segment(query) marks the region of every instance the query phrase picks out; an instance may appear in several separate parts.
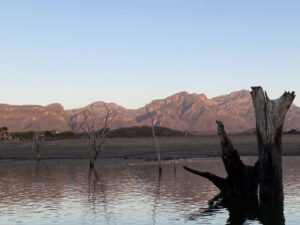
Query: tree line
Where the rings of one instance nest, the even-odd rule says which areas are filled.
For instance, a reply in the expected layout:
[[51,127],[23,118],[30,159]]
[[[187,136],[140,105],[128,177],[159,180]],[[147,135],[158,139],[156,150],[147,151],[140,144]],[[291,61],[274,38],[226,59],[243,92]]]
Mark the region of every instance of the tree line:
[[[150,126],[132,126],[134,127],[129,127],[114,129],[112,130],[107,127],[108,131],[107,138],[135,138],[152,137],[152,130]],[[69,139],[73,139],[84,138],[84,132],[77,132],[69,131],[59,132],[46,130],[46,131],[39,132],[48,140],[56,139],[58,140]],[[178,137],[188,135],[186,132],[171,129],[166,127],[158,126],[154,126],[156,133],[157,137]],[[13,137],[19,140],[30,140],[33,138],[35,131],[25,131],[23,132],[9,132]],[[103,129],[99,129],[100,132]],[[6,128],[7,132],[9,130]]]

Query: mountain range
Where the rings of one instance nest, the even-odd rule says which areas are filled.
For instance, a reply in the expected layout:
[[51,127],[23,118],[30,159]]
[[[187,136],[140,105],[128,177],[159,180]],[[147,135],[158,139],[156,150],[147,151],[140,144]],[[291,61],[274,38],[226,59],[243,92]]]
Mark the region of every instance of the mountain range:
[[[146,105],[154,120],[155,125],[197,134],[216,134],[216,128],[215,120],[222,120],[228,132],[235,133],[249,131],[255,129],[255,123],[254,112],[250,92],[246,90],[241,90],[225,95],[212,98],[208,98],[205,94],[200,94],[183,92],[177,93],[164,99],[153,100]],[[61,104],[55,103],[47,106],[29,105],[16,105],[0,104],[0,127],[6,126],[11,131],[42,131],[46,130],[67,131],[69,130],[78,131],[78,127],[81,121],[76,121],[72,120],[73,116],[86,109],[89,109],[93,105],[96,121],[96,126],[101,127],[106,113],[106,106],[117,113],[110,125],[111,129],[136,126],[150,125],[149,113],[146,111],[145,107],[137,109],[127,109],[114,103],[107,103],[99,101],[81,108],[65,110]],[[286,117],[285,121],[284,130],[289,130],[293,129],[300,130],[300,108],[293,104]]]

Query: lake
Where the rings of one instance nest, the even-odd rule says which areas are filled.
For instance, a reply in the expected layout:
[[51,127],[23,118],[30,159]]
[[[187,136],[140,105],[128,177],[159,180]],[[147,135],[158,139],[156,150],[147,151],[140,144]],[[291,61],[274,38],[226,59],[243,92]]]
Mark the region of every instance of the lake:
[[[175,166],[170,162],[164,162],[162,177],[158,176],[157,164],[140,161],[112,160],[98,160],[95,171],[89,171],[87,160],[47,160],[37,163],[33,161],[0,162],[0,224],[6,225],[15,224],[45,225],[66,224],[74,225],[81,224],[118,224],[122,225],[179,224],[263,224],[254,216],[243,223],[232,220],[232,212],[225,207],[218,205],[209,207],[207,202],[218,194],[218,189],[205,179],[189,173],[182,169],[183,164],[204,171],[210,171],[219,175],[225,176],[223,164],[220,159],[195,159],[177,161]],[[299,224],[300,218],[300,157],[284,157],[283,160],[285,197],[284,202],[284,218],[287,225]],[[243,159],[250,164],[254,164],[254,158],[248,157]]]

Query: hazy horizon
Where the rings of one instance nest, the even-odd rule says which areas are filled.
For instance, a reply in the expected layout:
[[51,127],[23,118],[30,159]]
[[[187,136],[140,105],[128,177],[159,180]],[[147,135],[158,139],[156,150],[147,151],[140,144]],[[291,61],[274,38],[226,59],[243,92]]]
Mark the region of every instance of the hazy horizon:
[[[156,1],[85,1],[20,1],[4,1],[0,3],[0,77],[2,85],[2,95],[0,103],[47,105],[57,101],[67,109],[81,107],[95,101],[113,102],[124,107],[133,109],[141,107],[152,100],[162,98],[184,90],[190,93],[204,93],[210,98],[243,89],[250,90],[250,86],[262,86],[272,99],[277,98],[285,91],[295,91],[297,96],[300,91],[299,85],[300,81],[300,32],[298,28],[300,23],[300,2],[294,1],[215,1],[199,0],[184,1],[176,0]],[[295,104],[300,106],[300,100],[296,97]]]

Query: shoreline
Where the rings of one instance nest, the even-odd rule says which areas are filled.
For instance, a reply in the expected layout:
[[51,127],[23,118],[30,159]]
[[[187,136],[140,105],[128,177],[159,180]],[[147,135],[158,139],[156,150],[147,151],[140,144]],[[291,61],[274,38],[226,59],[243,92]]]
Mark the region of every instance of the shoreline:
[[[218,136],[201,136],[199,137],[165,137],[159,138],[160,146],[161,160],[168,161],[183,159],[206,158],[221,157],[221,148]],[[99,159],[103,159],[107,160],[112,159],[133,160],[156,161],[156,152],[154,148],[153,138],[109,138],[104,145],[102,150],[99,155]],[[89,159],[89,151],[88,144],[86,139],[67,139],[65,140],[56,140],[46,141],[41,144],[41,160],[74,159]],[[9,160],[19,161],[20,160],[35,160],[35,153],[32,141],[19,141],[17,142],[0,142],[0,161]],[[256,143],[256,135],[232,135],[230,137],[235,147],[238,151],[241,157],[250,156],[257,156]],[[300,135],[283,135],[283,147],[282,156],[300,156]]]

